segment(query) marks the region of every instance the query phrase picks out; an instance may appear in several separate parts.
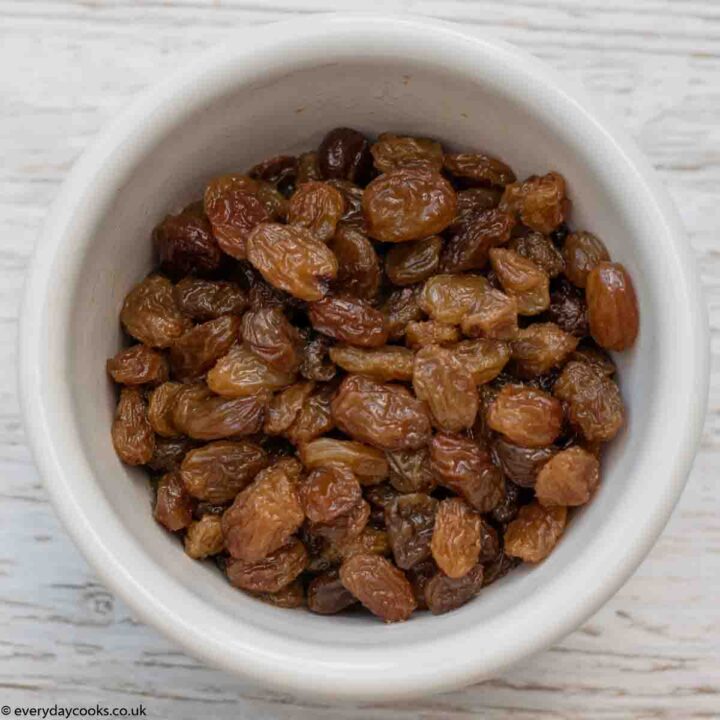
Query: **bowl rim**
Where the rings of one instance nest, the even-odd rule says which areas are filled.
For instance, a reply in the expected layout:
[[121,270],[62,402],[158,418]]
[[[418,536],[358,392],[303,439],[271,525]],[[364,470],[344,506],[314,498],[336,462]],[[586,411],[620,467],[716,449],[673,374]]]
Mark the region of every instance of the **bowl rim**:
[[[157,627],[186,650],[208,662],[267,686],[315,697],[386,700],[419,696],[460,687],[496,674],[521,659],[547,647],[583,622],[616,592],[644,558],[663,529],[683,489],[698,445],[706,410],[709,376],[709,337],[705,310],[693,256],[669,197],[634,144],[601,113],[584,93],[529,53],[494,38],[441,21],[403,16],[331,14],[284,21],[238,31],[237,42],[214,49],[178,68],[171,77],[143,92],[86,150],[67,178],[48,216],[27,277],[21,313],[19,374],[23,417],[32,452],[56,510],[76,544],[99,575],[146,623]],[[73,472],[83,470],[81,450],[69,447],[61,425],[54,421],[69,410],[62,388],[62,370],[39,360],[49,341],[44,331],[50,311],[64,291],[51,281],[59,266],[71,272],[74,258],[61,256],[60,249],[77,222],[78,208],[107,161],[124,144],[170,127],[173,109],[192,92],[202,98],[244,80],[238,77],[240,64],[256,65],[262,54],[290,48],[320,57],[318,46],[330,36],[351,42],[370,35],[381,45],[392,48],[395,41],[410,38],[427,42],[428,57],[435,60],[458,52],[459,45],[475,59],[491,56],[518,76],[541,84],[542,90],[573,111],[573,120],[602,137],[638,184],[638,190],[667,231],[678,272],[678,296],[683,303],[686,343],[677,351],[683,354],[687,371],[678,385],[686,400],[684,416],[673,418],[678,429],[676,446],[665,448],[666,485],[649,503],[637,534],[609,561],[601,578],[575,572],[574,603],[553,614],[538,612],[521,632],[509,633],[503,646],[469,652],[474,640],[470,629],[462,647],[436,638],[427,641],[435,655],[453,660],[441,666],[416,661],[401,667],[399,651],[387,650],[393,658],[374,661],[309,654],[307,644],[279,638],[249,626],[246,640],[230,643],[226,637],[201,635],[185,613],[197,611],[198,598],[172,596],[172,588],[156,586],[147,576],[148,565],[139,546],[120,558],[103,542],[103,534],[123,531],[120,524],[97,527],[89,499],[73,491]],[[415,646],[401,656],[408,660],[418,653]],[[150,116],[155,127],[150,131],[145,127]],[[142,153],[140,142],[133,152]]]

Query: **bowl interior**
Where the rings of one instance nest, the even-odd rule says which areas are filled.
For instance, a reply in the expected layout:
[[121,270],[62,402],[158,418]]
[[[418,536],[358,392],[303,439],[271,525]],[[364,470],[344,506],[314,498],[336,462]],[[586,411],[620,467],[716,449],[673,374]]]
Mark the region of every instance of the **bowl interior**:
[[[238,650],[249,635],[283,643],[285,656],[316,658],[320,644],[329,677],[365,661],[363,671],[400,673],[400,653],[410,657],[414,646],[454,638],[488,638],[508,648],[521,641],[513,628],[530,622],[556,624],[557,602],[572,616],[573,599],[556,594],[591,569],[598,584],[617,585],[618,570],[606,564],[619,549],[617,533],[632,532],[631,515],[653,491],[649,453],[672,436],[661,424],[660,402],[672,395],[672,376],[683,363],[673,352],[673,336],[682,335],[684,320],[673,292],[660,293],[675,269],[671,233],[623,153],[579,105],[535,72],[532,62],[493,44],[479,45],[467,37],[449,45],[442,32],[427,34],[424,45],[396,30],[380,40],[342,32],[323,38],[285,37],[283,47],[260,41],[251,57],[230,54],[194,71],[193,82],[161,89],[109,152],[86,191],[87,208],[76,207],[76,232],[65,241],[73,263],[56,260],[71,292],[59,303],[56,318],[63,333],[48,329],[49,345],[61,355],[58,365],[73,412],[63,420],[68,436],[79,442],[86,466],[72,480],[77,495],[94,492],[112,534],[90,517],[87,528],[114,558],[143,557],[142,570],[125,566],[115,584],[129,583],[177,600],[158,624],[183,623],[181,602],[198,636],[223,637],[214,650],[200,649],[206,656],[231,666],[223,653]],[[591,505],[574,516],[563,539],[550,558],[535,568],[517,570],[462,608],[439,618],[424,613],[404,624],[389,626],[359,615],[328,618],[273,608],[231,588],[213,566],[186,558],[179,543],[151,519],[151,495],[145,474],[123,467],[113,451],[109,434],[116,394],[105,373],[105,362],[123,343],[117,316],[126,292],[153,267],[150,232],[159,219],[201,195],[206,180],[219,173],[242,170],[271,155],[315,148],[326,130],[344,124],[374,135],[384,130],[435,137],[451,148],[484,150],[509,162],[520,177],[555,169],[567,178],[572,204],[571,225],[597,233],[634,278],[641,311],[641,332],[635,349],[617,358],[629,424],[604,455],[602,484]],[[340,669],[335,662],[348,647],[359,652]],[[455,661],[438,645],[437,662]]]

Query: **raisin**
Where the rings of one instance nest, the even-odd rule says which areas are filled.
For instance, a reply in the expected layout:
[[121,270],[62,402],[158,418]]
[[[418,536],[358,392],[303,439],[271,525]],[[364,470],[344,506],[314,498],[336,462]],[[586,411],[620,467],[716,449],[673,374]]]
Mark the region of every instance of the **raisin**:
[[300,155],[297,162],[297,170],[296,181],[298,185],[307,182],[320,180],[322,179],[318,163],[318,154],[315,152],[307,152]]
[[157,384],[165,382],[168,378],[168,362],[163,354],[143,344],[138,344],[120,351],[112,358],[107,361],[107,371],[116,383],[127,385]]
[[306,336],[303,351],[303,360],[300,369],[300,374],[307,379],[312,380],[326,382],[332,379],[336,373],[336,367],[329,359],[329,354],[330,340],[324,336],[310,331]]
[[458,578],[451,578],[440,572],[436,573],[427,583],[425,587],[425,600],[428,608],[433,615],[440,615],[460,607],[468,602],[479,592],[483,585],[483,565],[477,564],[463,576]]
[[308,316],[314,329],[343,342],[364,347],[376,347],[386,344],[388,337],[388,333],[384,314],[360,298],[344,297],[328,297],[311,303],[308,310]]
[[386,622],[404,621],[411,615],[416,606],[411,586],[403,573],[384,558],[373,554],[357,554],[345,561],[340,569],[341,582],[366,608]]
[[396,565],[402,569],[408,569],[417,563],[429,558],[431,554],[430,547],[438,501],[428,495],[421,493],[403,495],[395,499],[385,510],[385,515],[388,537]]
[[536,502],[532,503],[521,508],[516,519],[509,524],[504,537],[504,548],[506,554],[520,558],[526,562],[535,563],[539,562],[549,555],[559,540],[564,530],[567,516],[567,511],[565,507],[544,507]]
[[289,585],[306,567],[308,560],[308,554],[301,541],[294,539],[288,544],[257,560],[250,560],[232,557],[227,561],[226,572],[231,585],[251,592],[274,593]]
[[484,566],[484,575],[482,585],[483,588],[495,582],[505,576],[511,570],[518,565],[521,561],[517,558],[512,557],[503,553],[493,561]]
[[171,423],[180,433],[199,440],[213,440],[255,434],[261,429],[268,396],[262,394],[230,399],[216,396],[203,384],[195,384],[182,387],[178,392],[172,407],[171,416]]
[[523,182],[507,185],[500,203],[500,207],[517,214],[522,222],[528,227],[541,233],[549,234],[559,226],[565,218],[568,204],[566,196],[565,181],[560,173],[552,172],[542,176],[532,176]]
[[453,188],[440,174],[421,168],[396,170],[379,176],[368,185],[363,195],[363,212],[368,225],[368,234],[377,240],[385,242],[401,242],[420,239],[443,231],[453,220],[456,212],[457,202]]
[[395,135],[391,133],[382,133],[370,149],[373,159],[375,168],[382,173],[404,168],[424,167],[437,172],[442,168],[443,160],[443,153],[442,146],[436,141],[426,138],[420,138]]
[[484,339],[462,341],[451,347],[451,351],[471,374],[475,385],[480,385],[492,381],[500,374],[510,358],[510,348],[507,343],[499,340]]
[[558,453],[545,464],[538,473],[535,485],[535,491],[538,501],[545,506],[551,505],[574,506],[585,504],[590,498],[599,482],[599,461],[593,454],[578,446],[574,446]]
[[262,181],[258,181],[258,188],[256,194],[257,199],[262,203],[270,219],[274,221],[285,221],[288,215],[289,205],[288,201],[284,195],[272,184]]
[[298,488],[299,463],[292,459],[287,459],[261,470],[250,485],[237,495],[231,507],[223,514],[222,521],[226,548],[232,557],[254,563],[284,546],[302,523],[304,516]]
[[170,438],[178,436],[180,434],[172,421],[172,415],[175,401],[178,393],[183,387],[180,383],[174,382],[165,382],[152,391],[149,397],[148,416],[149,423],[155,432],[160,436]]
[[481,337],[494,338],[500,340],[510,340],[516,338],[518,331],[518,307],[516,299],[494,288],[488,288],[479,298],[469,313],[461,320],[461,328],[464,335],[471,337]]
[[172,277],[177,278],[192,274],[207,274],[215,272],[220,266],[222,259],[222,253],[213,235],[209,220],[203,215],[184,211],[177,215],[168,215],[155,229],[153,233],[154,242],[159,256],[160,268]]
[[473,376],[465,363],[450,350],[436,345],[429,345],[416,352],[413,379],[413,387],[418,398],[427,402],[437,426],[450,432],[457,432],[473,425],[478,407],[478,399]]
[[423,314],[418,302],[419,286],[398,289],[392,292],[386,300],[381,309],[386,319],[386,326],[391,340],[399,340],[404,336],[409,323],[418,321],[422,318]]
[[497,532],[493,526],[485,520],[481,520],[481,551],[479,559],[479,563],[488,563],[496,559],[500,552],[500,541]]
[[437,234],[424,239],[398,245],[390,249],[385,258],[385,271],[389,279],[396,285],[402,286],[409,285],[424,281],[435,273],[440,263],[440,254],[442,247],[442,240]]
[[513,216],[503,210],[492,209],[475,214],[471,221],[467,222],[448,242],[444,248],[441,260],[442,272],[453,273],[471,270],[483,269],[487,265],[490,250],[507,243],[515,223]]
[[295,422],[291,425],[286,434],[289,440],[296,445],[309,442],[333,429],[335,424],[330,405],[334,390],[334,386],[330,385],[320,386],[317,391],[305,399]]
[[340,515],[329,523],[310,523],[312,532],[337,545],[348,543],[361,535],[366,528],[370,515],[370,505],[362,499],[349,511]]
[[507,477],[519,485],[525,487],[533,487],[535,483],[537,474],[543,465],[556,454],[557,449],[552,446],[529,448],[513,444],[500,437],[495,437],[492,443],[492,452],[494,457]]
[[312,393],[315,387],[314,381],[296,383],[274,395],[267,408],[263,430],[269,435],[279,435],[285,433],[293,424],[298,417],[306,401]]
[[548,372],[553,368],[562,365],[570,354],[575,350],[578,342],[577,338],[565,332],[553,323],[534,323],[528,327],[520,330],[516,339],[511,342],[512,371],[519,377],[526,379],[533,378]]
[[638,331],[639,319],[636,295],[631,278],[623,266],[619,263],[599,262],[587,276],[586,292],[590,330],[594,340],[603,348],[618,351],[626,350],[634,344]]
[[178,338],[191,327],[191,322],[178,309],[173,296],[172,285],[168,279],[156,274],[149,276],[132,288],[126,297],[120,315],[120,319],[124,328],[128,334],[148,346],[162,348],[168,347]]
[[442,323],[430,320],[432,321],[410,322],[406,325],[405,341],[408,346],[413,349],[418,349],[430,345],[446,345],[455,343],[459,340],[460,335],[456,326]]
[[267,159],[253,166],[248,172],[248,176],[277,186],[285,184],[294,180],[297,174],[298,168],[298,159],[293,156],[283,155],[279,155]]
[[246,308],[248,304],[246,293],[235,283],[224,281],[211,281],[198,278],[186,277],[179,282],[173,289],[174,298],[178,308],[185,315],[197,321],[205,321],[214,319],[224,315],[240,315]]
[[315,181],[311,181],[300,185],[290,199],[288,210],[288,223],[305,228],[311,232],[319,240],[327,242],[333,237],[338,223],[342,217],[345,209],[345,201],[339,191],[327,183]]
[[419,298],[420,307],[435,321],[452,325],[458,325],[465,316],[471,313],[488,288],[488,281],[483,277],[478,275],[446,274],[438,274],[428,279],[425,283]]
[[362,374],[383,381],[398,380],[407,381],[412,379],[413,371],[414,356],[411,350],[397,346],[384,346],[380,348],[360,348],[349,346],[335,346],[329,350],[330,357],[335,364],[348,372]]
[[312,580],[308,587],[307,594],[308,609],[312,612],[323,615],[337,614],[358,602],[351,592],[344,587],[336,570],[320,575]]
[[322,177],[326,179],[332,178],[347,180],[360,183],[366,180],[372,165],[372,159],[369,148],[369,142],[363,134],[353,129],[341,127],[332,130],[323,138],[318,150],[318,164]]
[[487,422],[490,428],[504,435],[510,442],[527,447],[543,447],[552,443],[559,435],[562,428],[563,410],[558,400],[547,393],[537,389],[512,385],[505,385],[488,408]]
[[339,269],[335,285],[345,293],[371,302],[378,294],[381,278],[381,272],[380,263],[376,252],[372,244],[365,235],[356,228],[345,224],[340,224],[329,246],[337,258]]
[[482,541],[480,516],[460,498],[450,498],[440,502],[436,512],[431,542],[432,557],[443,572],[451,578],[458,578],[467,574],[478,562]]
[[430,493],[436,485],[436,479],[430,463],[430,457],[428,448],[424,447],[414,450],[403,450],[386,453],[390,469],[390,483],[399,493]]
[[343,381],[331,405],[333,417],[341,429],[355,439],[388,450],[416,449],[428,443],[431,432],[430,418],[424,404],[416,398],[403,386],[392,384],[385,384],[359,375],[349,375]]
[[580,338],[586,336],[589,331],[587,315],[587,307],[583,292],[562,277],[552,290],[550,296],[550,304],[547,314],[548,319],[557,325],[564,331]]
[[343,197],[345,204],[345,209],[338,227],[347,226],[354,228],[365,235],[366,230],[366,224],[362,209],[362,204],[363,188],[349,181],[335,179],[331,179],[326,182],[336,189]]
[[343,465],[334,465],[315,469],[309,475],[303,485],[301,494],[305,514],[312,523],[331,523],[339,516],[349,512],[362,499],[361,488],[357,478],[349,468]]
[[334,548],[338,553],[341,559],[344,560],[356,554],[364,554],[368,553],[386,556],[390,555],[391,551],[388,534],[385,530],[380,530],[366,525],[363,530],[356,536],[345,540],[338,541]]
[[328,282],[336,277],[338,269],[337,259],[324,243],[314,237],[311,232],[301,227],[284,225],[273,223],[260,223],[250,234],[247,240],[247,257],[254,267],[259,270],[268,283],[303,300],[311,301],[321,299],[327,291]]
[[167,438],[156,435],[155,442],[155,446],[152,457],[147,464],[153,471],[160,473],[165,473],[179,469],[182,460],[187,452],[194,446],[188,438]]
[[275,592],[254,593],[255,597],[265,603],[278,607],[288,609],[302,607],[305,603],[305,595],[303,583],[297,579]]
[[273,307],[247,311],[242,318],[241,325],[241,333],[243,341],[252,352],[265,363],[281,373],[293,373],[298,370],[303,358],[302,353],[300,336],[296,328],[289,322],[280,308]]
[[249,484],[258,472],[268,465],[267,453],[259,446],[249,441],[216,441],[191,451],[186,454],[181,466],[181,477],[186,489],[191,496],[204,501],[221,504],[233,500],[237,494]]
[[187,529],[184,541],[185,552],[194,559],[202,559],[222,552],[224,546],[221,519],[218,515],[205,515],[200,520],[191,522]]
[[601,374],[611,377],[616,374],[616,368],[612,359],[606,351],[599,347],[591,340],[582,342],[574,352],[570,355],[569,359],[576,361],[585,362],[592,366]]
[[484,188],[471,188],[457,193],[457,208],[456,215],[452,223],[448,228],[449,232],[456,233],[461,231],[466,227],[474,222],[476,216],[485,211],[495,209],[499,204],[502,193],[498,189]]
[[431,558],[422,562],[416,564],[406,572],[406,576],[411,585],[417,606],[417,609],[422,610],[427,609],[427,604],[425,596],[425,589],[430,580],[438,573],[436,564]]
[[384,516],[384,511],[395,498],[398,497],[398,492],[390,485],[384,483],[379,485],[368,488],[365,491],[365,497],[374,507],[382,510]]
[[372,447],[353,441],[338,440],[330,438],[319,438],[300,446],[300,457],[304,466],[311,470],[316,468],[337,465],[344,465],[351,469],[362,485],[374,485],[387,478],[389,470],[388,462],[382,452]]
[[516,176],[510,167],[501,161],[488,155],[477,153],[453,153],[444,155],[444,167],[452,175],[457,178],[462,178],[470,180],[481,185],[500,186],[505,186],[515,182]]
[[183,381],[191,381],[197,379],[206,373],[215,363],[219,358],[226,354],[238,339],[240,324],[240,320],[237,316],[226,315],[195,326],[175,341],[170,350],[170,364],[174,378]]
[[113,445],[118,456],[123,462],[129,465],[141,465],[149,462],[153,456],[155,445],[155,436],[147,416],[147,408],[141,392],[135,388],[125,387],[121,389],[120,396],[116,409],[111,432]]
[[459,494],[475,509],[483,513],[490,512],[501,503],[504,495],[503,475],[499,469],[493,465],[489,453],[478,445],[476,441],[462,436],[439,433],[434,436],[430,445],[431,468],[438,482],[445,487]]
[[192,500],[186,491],[178,473],[170,472],[163,476],[158,482],[154,512],[155,519],[170,531],[175,532],[187,527],[192,523]]
[[505,480],[505,489],[502,501],[490,514],[490,516],[494,522],[503,527],[517,516],[521,502],[520,487],[510,480]]
[[495,248],[490,251],[490,259],[493,269],[506,292],[516,300],[519,315],[536,315],[547,309],[550,303],[549,290],[549,277],[538,265],[515,252],[504,248]]
[[576,287],[585,288],[588,274],[600,262],[610,260],[609,253],[601,240],[591,233],[587,232],[577,232],[568,234],[563,247],[562,252],[565,263],[565,275]]
[[554,386],[554,395],[566,403],[568,417],[572,424],[579,429],[588,441],[607,442],[615,436],[624,423],[624,406],[617,383],[590,364],[573,361],[566,365]]
[[510,241],[509,248],[534,263],[544,271],[550,278],[554,278],[564,272],[565,266],[563,257],[548,236],[538,232],[531,232]]
[[246,397],[265,391],[273,391],[294,383],[295,373],[282,372],[273,368],[246,347],[235,344],[229,352],[218,360],[207,375],[207,384],[212,391],[224,397],[233,398]]

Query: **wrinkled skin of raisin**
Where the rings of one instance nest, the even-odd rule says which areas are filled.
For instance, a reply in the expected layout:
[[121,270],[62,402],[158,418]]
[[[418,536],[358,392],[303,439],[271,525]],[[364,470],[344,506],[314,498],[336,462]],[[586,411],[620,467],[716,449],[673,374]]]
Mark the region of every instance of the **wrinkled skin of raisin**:
[[457,355],[450,350],[436,345],[429,345],[416,352],[413,376],[413,387],[416,395],[419,399],[427,402],[436,425],[445,431],[454,432],[469,428],[473,425],[478,408],[478,398],[473,376],[468,367]]
[[431,543],[432,556],[438,566],[448,577],[455,578],[463,577],[478,563],[482,540],[480,516],[460,498],[450,498],[440,502],[437,509]]
[[331,345],[331,340],[325,336],[311,331],[304,331],[303,361],[300,367],[300,374],[306,379],[325,382],[330,381],[335,375],[337,370],[335,366],[329,358],[329,349]]
[[279,155],[267,159],[253,166],[248,172],[248,176],[255,179],[264,181],[276,186],[282,186],[294,180],[298,171],[298,159],[292,156],[284,155]]
[[577,346],[578,340],[575,336],[568,334],[553,323],[534,323],[528,327],[520,330],[516,339],[511,342],[512,370],[519,378],[530,379],[549,372],[552,368],[561,366]]
[[173,533],[189,526],[192,521],[192,500],[186,491],[178,473],[173,471],[163,476],[158,483],[154,511],[154,519]]
[[338,227],[329,246],[337,259],[339,268],[335,286],[344,293],[369,301],[374,300],[378,294],[381,278],[381,272],[380,263],[376,252],[372,244],[362,232],[353,226],[342,224]]
[[495,248],[490,251],[490,258],[493,269],[506,293],[513,297],[517,301],[518,314],[530,316],[539,314],[548,308],[550,303],[548,275],[536,264],[511,250],[503,248]]
[[211,226],[207,218],[201,215],[184,211],[177,215],[168,215],[154,230],[153,237],[162,270],[172,277],[177,278],[192,274],[206,275],[215,272],[220,266],[223,256],[220,248],[213,235]]
[[566,194],[565,179],[558,173],[552,172],[542,176],[532,176],[523,182],[515,183],[507,186],[500,203],[500,207],[516,214],[526,226],[541,233],[548,234],[557,228],[564,220],[568,205]]
[[185,552],[193,559],[203,559],[222,552],[224,546],[222,533],[221,518],[216,515],[205,515],[199,520],[191,522],[187,529],[184,541]]
[[396,285],[403,286],[422,282],[435,273],[440,263],[440,254],[442,247],[442,240],[437,234],[424,239],[401,244],[391,248],[385,257],[385,271],[390,280]]
[[137,388],[123,387],[120,392],[120,396],[116,409],[111,432],[113,445],[118,456],[127,465],[139,465],[147,463],[151,460],[155,447],[155,436],[147,416],[147,408],[141,392]]
[[303,227],[307,229],[319,240],[326,243],[333,237],[337,225],[345,212],[345,201],[340,192],[329,184],[322,182],[312,181],[300,185],[290,199],[287,219],[289,224]]
[[385,558],[372,554],[357,554],[345,561],[340,570],[341,582],[366,608],[386,622],[394,622],[403,621],[409,618],[416,606],[411,586],[403,573]]
[[449,232],[456,233],[461,231],[466,227],[474,222],[477,215],[485,211],[495,209],[499,204],[502,193],[498,189],[482,188],[471,188],[457,193],[457,207],[456,216],[452,223],[448,228]]
[[366,528],[370,515],[370,506],[366,501],[362,500],[349,511],[340,515],[333,521],[329,523],[310,523],[310,527],[313,533],[324,538],[337,547],[343,544],[348,544],[360,536]]
[[521,505],[521,500],[520,487],[510,480],[505,480],[505,492],[501,503],[491,512],[490,517],[498,524],[503,527],[515,518]]
[[418,299],[421,288],[417,286],[395,290],[387,298],[381,309],[385,317],[390,340],[399,340],[404,336],[409,323],[420,321],[423,316],[423,312],[419,305]]
[[321,143],[318,150],[318,164],[322,177],[326,179],[340,179],[358,183],[366,182],[372,166],[372,157],[370,153],[370,143],[362,133],[349,128],[337,128],[328,132]]
[[348,345],[331,347],[329,354],[333,362],[347,372],[365,375],[381,381],[389,381],[394,380],[407,381],[411,380],[413,376],[414,356],[411,350],[398,346],[389,345],[378,348],[359,348]]
[[482,565],[477,564],[461,578],[451,578],[441,572],[436,573],[427,583],[425,587],[425,600],[428,608],[433,615],[440,615],[460,607],[468,602],[479,592],[483,585],[483,576],[484,570]]
[[190,495],[200,500],[221,504],[233,500],[237,494],[249,484],[258,472],[268,465],[267,455],[261,447],[249,441],[217,441],[188,452],[181,465],[181,477],[186,489]]
[[484,566],[484,574],[482,588],[490,585],[505,576],[511,570],[518,565],[521,561],[517,558],[512,557],[503,553],[493,561]]
[[265,363],[274,369],[283,373],[293,373],[298,370],[303,358],[301,338],[296,328],[289,322],[280,308],[274,307],[248,311],[243,315],[241,323],[241,333],[243,341],[252,352]]
[[214,281],[197,278],[187,277],[177,283],[173,289],[174,298],[180,311],[185,315],[199,322],[215,319],[223,315],[241,315],[248,305],[248,300],[245,292],[237,284],[226,281]]
[[275,287],[303,300],[310,301],[320,300],[326,294],[329,281],[336,277],[338,270],[337,259],[323,242],[315,238],[310,231],[302,227],[281,225],[276,223],[260,223],[250,234],[247,240],[247,257],[254,267],[262,274],[266,281]]
[[203,383],[181,387],[172,406],[171,423],[180,433],[199,440],[212,440],[250,435],[260,432],[268,399],[266,394],[260,394],[232,399],[215,396]]
[[390,467],[390,483],[399,493],[430,493],[436,485],[436,479],[430,463],[430,457],[428,448],[424,447],[416,450],[404,450],[385,453]]
[[170,364],[174,378],[185,382],[197,379],[207,372],[219,358],[226,354],[237,340],[239,335],[240,321],[237,316],[226,315],[195,326],[175,341],[170,350]]
[[493,248],[506,244],[509,240],[515,221],[513,215],[498,209],[493,209],[478,213],[455,235],[449,240],[444,249],[441,260],[442,272],[453,273],[471,270],[483,269],[487,264],[489,257],[489,251]]
[[149,397],[148,418],[150,424],[155,433],[162,437],[171,438],[176,437],[181,434],[172,422],[172,414],[176,398],[183,385],[179,383],[170,381],[162,384],[152,391]]
[[298,157],[296,175],[296,181],[298,185],[311,181],[317,181],[322,179],[318,163],[318,154],[315,152],[308,152],[302,154]]
[[456,326],[429,320],[430,321],[410,322],[406,325],[405,337],[405,341],[408,347],[415,350],[426,346],[433,345],[447,346],[456,343],[460,338],[460,334]]
[[576,506],[584,504],[589,501],[599,482],[600,465],[598,460],[593,454],[578,446],[574,446],[558,453],[545,464],[538,473],[535,490],[538,501],[545,506],[557,505],[566,506]]
[[323,615],[329,615],[336,614],[355,604],[357,600],[350,591],[345,588],[340,579],[336,570],[322,574],[312,580],[308,587],[307,594],[308,609],[312,612]]
[[586,293],[590,329],[593,339],[602,347],[609,350],[622,351],[632,347],[638,334],[639,316],[637,300],[631,277],[620,263],[599,262],[587,276]]
[[550,554],[560,538],[564,530],[567,517],[567,511],[565,507],[544,507],[537,502],[533,502],[521,508],[516,519],[509,524],[504,537],[504,548],[506,554],[520,558],[525,562],[536,563],[541,561]]
[[537,232],[531,232],[514,239],[510,242],[508,247],[523,257],[533,262],[545,272],[550,278],[554,278],[564,271],[565,267],[564,259],[549,237]]
[[591,340],[587,340],[582,342],[570,356],[569,360],[585,362],[594,367],[598,372],[609,377],[615,376],[616,371],[616,367],[611,357],[606,351],[599,347]]
[[469,337],[478,337],[493,338],[499,340],[513,340],[518,334],[518,307],[516,299],[494,288],[488,288],[478,299],[471,311],[461,320],[461,327],[463,334]]
[[295,422],[291,425],[286,434],[289,440],[295,445],[309,442],[332,430],[335,426],[335,422],[331,412],[330,402],[334,394],[334,385],[329,385],[320,386],[315,392],[305,399]]
[[576,232],[568,235],[563,246],[562,252],[565,263],[565,273],[570,282],[580,288],[585,288],[588,274],[600,262],[610,260],[609,253],[601,240],[590,232]]
[[382,133],[370,149],[373,159],[375,168],[381,173],[385,173],[402,168],[425,167],[436,172],[441,170],[443,162],[443,149],[439,143],[430,139],[395,135],[391,133]]
[[285,433],[293,424],[298,417],[305,403],[312,393],[315,387],[314,381],[297,383],[275,394],[270,401],[267,409],[263,431],[271,435],[279,435]]
[[346,465],[333,465],[312,470],[301,487],[301,496],[305,514],[312,523],[331,523],[339,516],[349,512],[360,502],[362,496],[361,487],[356,476]]
[[504,341],[489,339],[479,339],[475,340],[464,340],[449,348],[463,365],[470,372],[475,385],[480,385],[492,381],[500,374],[510,358],[510,347]]
[[584,337],[589,334],[589,327],[587,315],[587,307],[584,295],[579,289],[563,278],[555,283],[550,295],[550,305],[547,312],[547,318],[558,326],[564,331],[580,338]]
[[544,464],[557,453],[557,448],[551,446],[532,448],[515,445],[500,437],[495,437],[492,444],[492,452],[494,457],[507,477],[518,485],[525,487],[533,487],[535,483],[537,474]]
[[501,161],[490,156],[478,153],[453,153],[444,155],[444,167],[453,177],[466,179],[481,185],[498,186],[505,186],[515,182],[516,176],[510,167]]
[[192,326],[190,320],[181,314],[173,296],[172,285],[168,279],[156,274],[149,276],[132,288],[126,297],[120,315],[121,323],[128,334],[150,347],[167,348]]
[[479,275],[447,274],[438,274],[428,279],[425,283],[419,297],[419,304],[422,310],[428,314],[435,321],[451,325],[458,325],[466,315],[472,312],[481,298],[488,288],[488,283],[486,279]]
[[187,438],[167,438],[156,435],[155,442],[155,447],[151,458],[147,464],[150,469],[158,473],[166,473],[179,469],[181,463],[185,455],[193,446],[192,442]]
[[274,593],[279,591],[293,581],[306,567],[308,560],[308,555],[303,543],[296,539],[262,558],[252,561],[233,557],[228,560],[226,567],[226,572],[231,585],[251,592]]
[[329,296],[321,300],[311,303],[308,310],[308,316],[314,329],[342,342],[363,347],[378,347],[387,343],[388,333],[385,318],[382,312],[373,307],[365,301],[351,297]]
[[417,563],[427,559],[431,557],[430,544],[433,532],[438,501],[428,495],[420,493],[402,495],[394,500],[385,510],[385,518],[389,540],[395,562],[400,569],[408,569]]
[[222,521],[226,548],[232,557],[249,562],[257,562],[285,545],[303,522],[304,516],[298,485],[300,467],[297,461],[289,459],[280,461],[258,473],[253,482],[237,495],[231,507],[223,514]]
[[157,384],[165,382],[168,378],[168,362],[163,354],[143,344],[138,344],[120,351],[112,358],[107,361],[107,371],[116,383],[127,385]]
[[345,180],[331,179],[326,182],[336,189],[343,197],[345,204],[345,210],[342,216],[338,229],[343,226],[349,226],[365,234],[367,229],[365,220],[362,209],[362,204],[363,188],[351,182]]
[[563,415],[562,405],[553,397],[547,393],[533,388],[510,385],[505,385],[488,408],[487,422],[490,428],[504,435],[507,440],[515,444],[533,448],[543,447],[552,443],[559,435],[562,429]]
[[452,187],[440,174],[428,171],[424,168],[395,170],[380,176],[368,185],[363,195],[363,210],[370,237],[383,242],[401,242],[416,240],[442,232],[454,219],[457,206],[456,194]]
[[430,418],[426,407],[403,386],[378,382],[362,376],[349,375],[343,381],[331,405],[333,416],[339,428],[355,439],[386,450],[416,449],[428,443],[431,432]]
[[566,403],[568,417],[571,423],[580,430],[588,441],[608,442],[616,435],[624,423],[624,405],[617,384],[589,363],[572,361],[567,364],[555,384],[553,391],[555,396]]
[[380,450],[354,441],[338,440],[331,438],[319,438],[300,446],[300,457],[303,464],[309,470],[337,465],[347,466],[355,475],[362,485],[374,485],[381,482],[388,476],[389,470],[388,461]]
[[433,438],[430,445],[431,468],[438,482],[445,487],[459,494],[475,509],[483,513],[489,512],[499,505],[504,495],[504,485],[502,473],[492,462],[489,453],[475,441],[463,436],[438,433]]
[[274,606],[286,609],[298,608],[305,605],[305,597],[304,586],[300,579],[296,579],[276,592],[268,593],[254,593],[254,596],[261,601]]

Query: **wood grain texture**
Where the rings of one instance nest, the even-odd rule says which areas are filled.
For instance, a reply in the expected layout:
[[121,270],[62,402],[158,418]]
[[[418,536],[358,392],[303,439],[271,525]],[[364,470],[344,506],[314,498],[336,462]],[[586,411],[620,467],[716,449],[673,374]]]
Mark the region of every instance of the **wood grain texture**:
[[26,448],[20,420],[15,377],[15,349],[20,290],[39,226],[68,169],[98,129],[143,88],[203,49],[231,38],[236,28],[298,14],[354,8],[338,0],[0,0],[0,368],[0,668],[0,702],[12,705],[147,705],[149,718],[363,719],[368,720],[498,718],[720,718],[720,519],[717,478],[720,471],[720,25],[720,4],[714,0],[414,0],[364,0],[362,10],[410,12],[471,24],[526,48],[586,86],[635,138],[657,169],[677,204],[699,261],[710,314],[713,356],[710,407],[701,451],[686,492],[661,539],[633,578],[595,617],[556,647],[486,684],[413,703],[364,706],[314,704],[254,688],[185,656],[153,630],[141,624],[97,581],[56,520]]

